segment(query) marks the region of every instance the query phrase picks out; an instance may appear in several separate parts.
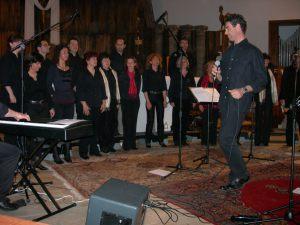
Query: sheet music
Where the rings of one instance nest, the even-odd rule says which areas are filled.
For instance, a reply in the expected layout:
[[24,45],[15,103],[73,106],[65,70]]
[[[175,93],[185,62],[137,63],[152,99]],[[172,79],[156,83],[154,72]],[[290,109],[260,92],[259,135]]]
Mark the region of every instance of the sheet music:
[[196,87],[191,87],[189,88],[193,95],[197,100],[197,102],[212,102],[213,99],[213,102],[219,102],[219,99],[220,95],[218,91],[214,88],[210,88]]

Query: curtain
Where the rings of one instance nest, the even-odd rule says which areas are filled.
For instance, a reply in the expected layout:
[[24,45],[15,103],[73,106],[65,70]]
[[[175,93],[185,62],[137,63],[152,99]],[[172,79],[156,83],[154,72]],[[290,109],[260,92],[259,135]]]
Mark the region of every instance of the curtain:
[[[25,12],[24,17],[25,15],[24,24],[24,38],[27,39],[31,38],[35,33],[34,30],[35,25],[34,27],[35,22],[34,17],[34,6],[36,6],[39,10],[48,11],[46,10],[51,10],[51,14],[50,21],[51,26],[59,22],[60,20],[60,0],[49,0],[47,5],[44,7],[40,4],[39,0],[25,0]],[[50,43],[56,45],[60,43],[60,31],[58,27],[56,27],[51,31],[50,36]]]

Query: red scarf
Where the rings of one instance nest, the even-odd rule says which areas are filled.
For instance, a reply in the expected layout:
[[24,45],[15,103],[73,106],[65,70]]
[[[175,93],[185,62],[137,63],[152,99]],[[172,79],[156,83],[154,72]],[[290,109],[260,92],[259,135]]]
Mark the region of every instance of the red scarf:
[[130,97],[134,97],[134,99],[137,95],[137,89],[135,81],[135,72],[131,72],[127,71],[127,73],[129,77],[130,81],[129,86],[128,94]]

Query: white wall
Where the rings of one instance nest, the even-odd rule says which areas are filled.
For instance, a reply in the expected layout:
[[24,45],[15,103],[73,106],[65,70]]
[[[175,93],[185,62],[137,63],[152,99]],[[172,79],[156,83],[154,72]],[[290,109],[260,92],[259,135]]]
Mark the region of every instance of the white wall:
[[224,13],[230,12],[231,13],[235,12],[243,15],[248,23],[248,27],[247,36],[250,42],[251,42],[258,47],[264,52],[268,52],[268,20],[277,20],[300,19],[300,0],[152,0],[155,19],[166,10],[168,11],[168,21],[170,25],[184,25],[188,24],[193,25],[206,25],[211,31],[220,29],[219,16],[218,10],[220,5],[222,5],[224,9]]

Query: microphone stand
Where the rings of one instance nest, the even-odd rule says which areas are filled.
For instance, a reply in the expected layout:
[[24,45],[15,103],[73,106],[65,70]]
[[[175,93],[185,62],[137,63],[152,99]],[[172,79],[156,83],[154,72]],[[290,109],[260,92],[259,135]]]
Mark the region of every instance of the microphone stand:
[[[293,125],[293,129],[292,136],[293,134],[292,143],[292,148],[290,164],[290,169],[289,192],[289,197],[288,204],[283,206],[278,207],[274,209],[265,211],[261,214],[263,216],[272,214],[274,212],[282,210],[287,208],[287,209],[283,217],[279,217],[268,219],[261,219],[260,217],[256,216],[233,216],[232,215],[231,220],[235,222],[245,222],[242,224],[260,224],[266,222],[283,221],[294,222],[295,224],[299,224],[296,220],[295,215],[300,215],[300,212],[295,213],[294,208],[296,204],[300,204],[300,202],[295,202],[294,199],[294,194],[293,192],[294,188],[295,166],[295,147],[296,119],[296,115],[297,107],[300,107],[300,97],[299,95],[296,99],[297,91],[298,73],[299,69],[297,68],[295,72],[295,77],[294,92],[291,111],[292,109]],[[251,221],[247,220],[252,217]]]
[[172,37],[176,43],[179,50],[180,56],[180,90],[179,113],[179,129],[178,156],[178,161],[176,165],[174,166],[167,166],[170,168],[174,168],[174,170],[172,171],[167,175],[161,178],[164,179],[165,179],[173,174],[178,171],[187,170],[182,164],[182,119],[182,94],[183,80],[181,72],[182,70],[182,57],[184,56],[188,58],[186,54],[180,46],[177,38],[173,32],[169,29],[168,24],[164,17],[163,16],[162,20],[164,24],[166,29],[168,32]]
[[[44,34],[54,29],[55,28],[59,28],[68,23],[69,22],[74,21],[75,18],[80,14],[77,10],[74,14],[65,20],[57,23],[34,35],[30,38],[26,40],[20,41],[22,42],[15,47],[10,50],[12,52],[20,48],[21,72],[20,70],[21,82],[21,112],[24,113],[24,58],[25,48],[28,44]],[[26,144],[26,136],[22,136],[17,139],[19,139],[18,144],[22,152],[22,161],[25,162],[21,164],[22,168],[19,168],[22,174],[25,174],[29,167],[30,169],[31,167],[29,157]],[[25,189],[26,197],[28,202],[29,197],[26,187]],[[26,183],[23,183],[23,186],[26,186]]]

